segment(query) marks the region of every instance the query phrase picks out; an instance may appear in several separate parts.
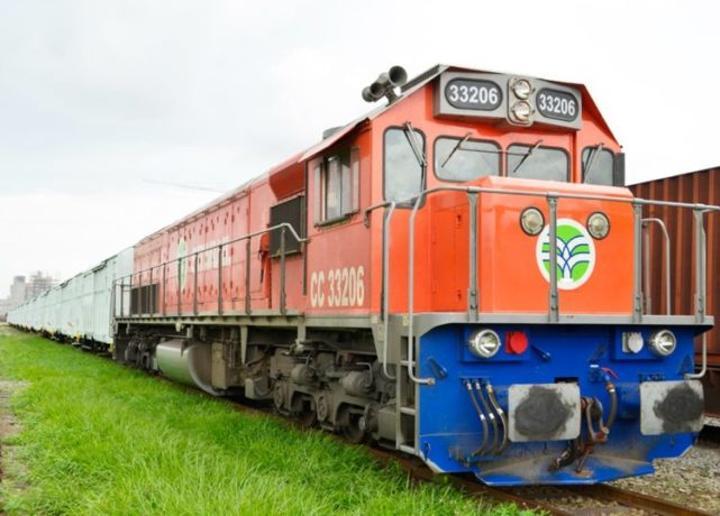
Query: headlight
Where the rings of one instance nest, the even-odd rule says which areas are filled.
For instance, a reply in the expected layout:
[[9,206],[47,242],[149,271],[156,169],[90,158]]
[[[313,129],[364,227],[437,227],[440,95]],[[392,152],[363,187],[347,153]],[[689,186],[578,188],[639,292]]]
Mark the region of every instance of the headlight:
[[532,109],[529,103],[523,100],[521,100],[512,105],[512,113],[515,119],[519,121],[525,122],[529,121]]
[[595,212],[590,215],[587,220],[587,229],[591,236],[596,239],[603,239],[608,235],[610,228],[610,224],[606,215],[600,212]]
[[623,332],[623,351],[627,353],[631,353],[635,354],[639,353],[642,349],[644,345],[644,341],[641,332]]
[[529,207],[522,211],[520,219],[521,228],[525,233],[531,236],[538,235],[543,230],[545,223],[543,214],[540,210],[534,207]]
[[674,334],[669,330],[660,330],[651,336],[649,344],[652,352],[657,355],[662,357],[666,357],[673,353],[676,348],[677,340]]
[[532,88],[528,80],[523,79],[518,79],[513,83],[512,90],[515,95],[519,98],[525,100],[529,97],[532,91]]
[[475,355],[482,358],[491,358],[499,351],[501,343],[498,334],[492,330],[488,329],[482,329],[473,334],[468,341],[468,345],[471,352]]

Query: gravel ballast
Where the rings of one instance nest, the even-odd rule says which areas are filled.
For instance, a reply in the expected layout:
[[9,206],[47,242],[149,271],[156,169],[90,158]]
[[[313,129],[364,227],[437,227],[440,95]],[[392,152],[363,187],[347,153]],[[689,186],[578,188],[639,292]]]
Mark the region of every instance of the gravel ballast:
[[611,483],[618,487],[673,501],[677,503],[713,514],[720,514],[720,442],[705,440],[700,440],[697,445],[692,448],[682,457],[675,459],[659,459],[655,461],[656,473],[649,476],[629,478]]

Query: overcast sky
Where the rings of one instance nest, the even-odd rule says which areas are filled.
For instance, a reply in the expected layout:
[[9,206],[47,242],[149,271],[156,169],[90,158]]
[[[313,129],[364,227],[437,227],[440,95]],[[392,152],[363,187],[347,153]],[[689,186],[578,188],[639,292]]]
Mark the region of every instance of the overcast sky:
[[175,183],[220,191],[229,189],[318,140],[323,129],[350,121],[370,108],[360,97],[361,88],[394,63],[405,66],[411,77],[438,62],[585,83],[627,152],[627,180],[635,181],[720,165],[718,86],[720,82],[718,12],[715,2],[466,1],[246,2],[238,0],[194,1],[0,0],[0,297],[6,295],[13,275],[40,269],[66,279],[215,197],[216,193],[162,184]]

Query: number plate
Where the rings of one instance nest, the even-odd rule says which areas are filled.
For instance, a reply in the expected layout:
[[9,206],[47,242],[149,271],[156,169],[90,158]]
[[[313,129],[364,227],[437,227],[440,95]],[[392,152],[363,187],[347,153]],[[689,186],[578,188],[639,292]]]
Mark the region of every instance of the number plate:
[[441,75],[435,89],[434,112],[435,116],[456,118],[479,119],[512,123],[512,109],[517,102],[524,101],[529,102],[531,106],[530,125],[538,124],[579,130],[582,125],[582,99],[580,90],[539,79],[522,77],[530,82],[532,91],[528,99],[521,99],[513,92],[512,83],[520,77],[511,75],[480,72],[456,71],[445,71]]
[[546,88],[539,90],[536,96],[536,104],[538,112],[542,115],[548,118],[570,122],[577,119],[579,112],[579,103],[576,97],[572,93]]
[[468,109],[486,111],[491,111],[496,109],[501,105],[503,96],[502,91],[499,85],[489,80],[480,80],[459,78],[452,80],[446,84],[444,94],[447,101],[451,106],[460,109]]

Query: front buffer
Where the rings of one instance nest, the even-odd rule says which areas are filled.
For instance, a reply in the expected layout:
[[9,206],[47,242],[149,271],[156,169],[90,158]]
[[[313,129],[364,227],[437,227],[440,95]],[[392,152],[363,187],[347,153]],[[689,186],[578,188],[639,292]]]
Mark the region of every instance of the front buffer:
[[[435,378],[433,385],[419,385],[418,450],[430,467],[439,472],[472,472],[483,482],[493,485],[558,484],[589,484],[654,472],[653,459],[680,456],[694,443],[703,421],[703,397],[699,381],[684,380],[686,374],[693,372],[693,339],[696,329],[689,327],[660,328],[647,326],[623,327],[564,325],[477,325],[453,324],[434,328],[420,338],[418,363],[421,376]],[[497,337],[500,345],[493,349],[493,338]]]

